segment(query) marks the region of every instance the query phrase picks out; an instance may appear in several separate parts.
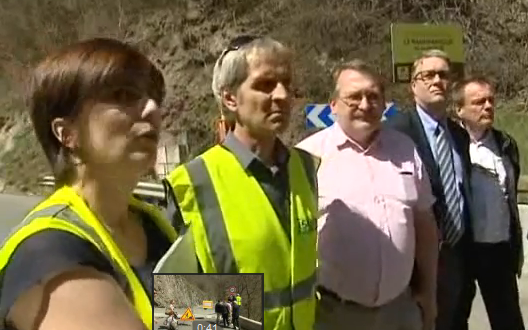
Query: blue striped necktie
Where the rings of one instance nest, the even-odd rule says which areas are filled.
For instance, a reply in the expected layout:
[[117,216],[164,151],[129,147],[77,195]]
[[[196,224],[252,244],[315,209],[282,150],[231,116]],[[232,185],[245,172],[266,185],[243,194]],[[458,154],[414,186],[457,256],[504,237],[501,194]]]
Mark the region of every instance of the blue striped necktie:
[[460,208],[461,196],[457,188],[454,164],[450,143],[446,135],[445,128],[439,123],[435,132],[436,142],[436,150],[437,162],[443,187],[445,199],[445,212],[442,220],[444,240],[451,245],[455,244],[461,238],[464,231],[462,216]]

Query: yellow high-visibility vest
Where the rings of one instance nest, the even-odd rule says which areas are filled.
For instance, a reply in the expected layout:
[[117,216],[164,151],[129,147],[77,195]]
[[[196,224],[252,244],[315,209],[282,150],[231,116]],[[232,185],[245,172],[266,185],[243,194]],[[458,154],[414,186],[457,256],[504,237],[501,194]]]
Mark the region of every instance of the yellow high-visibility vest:
[[174,192],[184,219],[193,237],[196,255],[205,273],[264,273],[264,323],[267,330],[312,330],[314,323],[315,306],[317,197],[316,174],[318,159],[301,150],[291,148],[288,167],[290,194],[289,209],[291,228],[291,241],[281,225],[278,217],[258,181],[242,167],[234,155],[218,144],[192,161],[177,168],[166,178]]
[[[27,238],[43,230],[54,229],[66,231],[90,242],[107,257],[117,274],[122,275],[121,285],[130,287],[130,298],[140,318],[149,329],[153,328],[152,322],[153,308],[146,292],[127,260],[105,227],[95,216],[82,199],[71,187],[66,186],[61,188],[33,209],[15,231],[5,240],[0,252],[0,270],[5,268],[18,245]],[[165,233],[170,242],[174,242],[177,236],[176,232],[164,218],[160,211],[154,206],[131,197],[130,204],[133,208],[148,214],[150,219]]]

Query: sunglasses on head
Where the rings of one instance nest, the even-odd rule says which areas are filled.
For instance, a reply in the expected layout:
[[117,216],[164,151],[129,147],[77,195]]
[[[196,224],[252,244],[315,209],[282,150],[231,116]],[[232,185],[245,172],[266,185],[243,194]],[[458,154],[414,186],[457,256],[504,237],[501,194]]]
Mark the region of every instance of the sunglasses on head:
[[228,53],[232,51],[235,51],[248,44],[257,39],[261,38],[261,36],[255,35],[241,35],[230,40],[227,47],[221,54],[218,61],[219,65],[221,65],[224,57]]

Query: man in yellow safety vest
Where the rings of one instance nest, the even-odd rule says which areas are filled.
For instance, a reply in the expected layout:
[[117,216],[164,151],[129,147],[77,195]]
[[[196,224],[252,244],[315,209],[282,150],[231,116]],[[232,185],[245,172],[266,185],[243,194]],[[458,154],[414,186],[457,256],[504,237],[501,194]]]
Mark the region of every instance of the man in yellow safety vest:
[[[266,329],[313,329],[315,306],[315,295],[317,192],[316,181],[317,159],[302,150],[287,147],[276,137],[288,126],[292,104],[292,55],[289,49],[277,41],[266,37],[242,36],[232,40],[217,61],[214,70],[212,88],[216,98],[236,119],[235,127],[228,132],[224,140],[190,162],[175,169],[165,180],[168,196],[170,218],[182,234],[165,257],[157,271],[221,273],[264,273],[264,321]],[[186,268],[186,263],[194,262],[197,269]],[[187,253],[182,253],[177,248],[187,246]]]

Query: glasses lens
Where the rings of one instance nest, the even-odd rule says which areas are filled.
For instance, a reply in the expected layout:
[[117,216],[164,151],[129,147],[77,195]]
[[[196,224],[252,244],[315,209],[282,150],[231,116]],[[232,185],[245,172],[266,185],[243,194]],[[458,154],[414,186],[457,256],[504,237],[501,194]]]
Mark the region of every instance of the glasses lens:
[[438,74],[438,77],[442,80],[447,80],[451,77],[450,76],[449,72],[444,70],[438,71],[431,70],[429,71],[423,71],[416,75],[416,77],[420,77],[420,75],[423,80],[433,80]]

